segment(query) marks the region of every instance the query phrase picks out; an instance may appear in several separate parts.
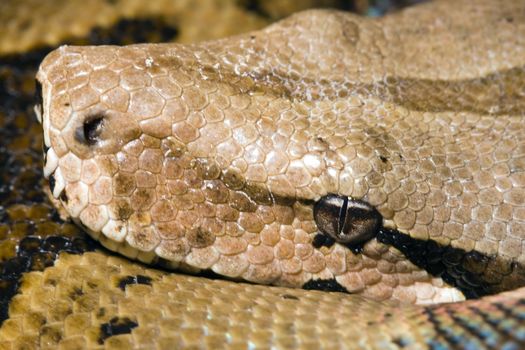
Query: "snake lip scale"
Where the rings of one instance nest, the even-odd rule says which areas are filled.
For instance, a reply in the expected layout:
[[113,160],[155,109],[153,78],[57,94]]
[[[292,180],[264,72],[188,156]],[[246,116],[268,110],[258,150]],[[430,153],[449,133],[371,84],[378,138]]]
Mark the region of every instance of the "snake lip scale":
[[[457,312],[456,324],[473,304],[482,309],[474,318],[486,319],[493,300],[519,303],[525,283],[524,254],[525,184],[523,111],[524,107],[525,4],[459,1],[455,4],[470,20],[449,13],[450,2],[439,1],[376,20],[335,11],[317,10],[300,13],[259,31],[225,39],[193,44],[142,44],[126,46],[62,46],[45,57],[38,72],[38,101],[35,110],[44,132],[44,176],[48,179],[53,204],[109,249],[136,260],[193,273],[210,271],[232,279],[279,286],[349,292],[373,303],[433,304],[457,302],[449,306],[407,307],[406,311],[425,316],[427,323],[447,337],[436,314]],[[464,300],[491,294],[497,296],[471,301]],[[507,306],[497,307],[498,311],[512,315]],[[157,282],[149,277],[140,277],[149,285]],[[136,320],[128,319],[130,325],[141,328]],[[477,23],[491,23],[481,29]]]

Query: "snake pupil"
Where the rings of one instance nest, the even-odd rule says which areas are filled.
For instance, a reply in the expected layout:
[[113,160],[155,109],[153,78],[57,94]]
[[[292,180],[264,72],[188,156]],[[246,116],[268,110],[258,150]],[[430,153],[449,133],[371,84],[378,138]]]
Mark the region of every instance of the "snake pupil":
[[354,200],[347,197],[333,194],[329,194],[321,198],[314,206],[314,219],[320,231],[325,234],[331,237],[337,242],[347,244],[356,244],[365,242],[375,236],[381,225],[381,216],[378,211],[367,203],[359,200]]

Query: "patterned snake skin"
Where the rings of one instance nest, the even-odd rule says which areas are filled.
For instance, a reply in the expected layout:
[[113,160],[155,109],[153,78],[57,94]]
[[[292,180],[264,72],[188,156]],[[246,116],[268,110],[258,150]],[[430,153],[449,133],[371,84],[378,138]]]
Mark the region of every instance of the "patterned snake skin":
[[[142,340],[164,348],[173,345],[276,347],[440,348],[521,348],[525,340],[525,325],[524,286],[525,134],[522,122],[525,105],[525,3],[505,1],[454,2],[457,14],[449,15],[447,1],[421,6],[375,21],[333,11],[303,12],[255,33],[199,44],[138,45],[123,47],[61,47],[44,59],[37,77],[41,85],[42,103],[35,108],[43,123],[46,156],[44,170],[56,205],[107,248],[143,262],[191,272],[208,271],[237,280],[291,287],[349,292],[353,295],[206,281],[135,267],[135,288],[98,295],[100,304],[107,294],[119,311],[132,336],[121,340],[140,348]],[[58,262],[78,266],[78,272],[100,263],[88,254]],[[134,293],[142,297],[152,317],[120,300]],[[165,330],[191,329],[197,322],[201,329],[169,340]],[[173,318],[180,303],[184,303],[196,318]],[[449,302],[498,293],[483,299],[424,307],[406,305]],[[214,303],[231,303],[231,310],[214,309]],[[91,276],[96,287],[104,276]],[[78,282],[85,290],[90,278]],[[79,279],[71,273],[61,279]],[[149,337],[146,328],[160,337]]]

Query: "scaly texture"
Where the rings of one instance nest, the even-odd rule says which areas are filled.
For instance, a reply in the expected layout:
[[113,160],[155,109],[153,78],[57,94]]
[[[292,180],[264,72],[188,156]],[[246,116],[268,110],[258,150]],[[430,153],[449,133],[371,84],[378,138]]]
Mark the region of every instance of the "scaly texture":
[[[43,123],[47,157],[44,173],[49,177],[54,197],[60,200],[69,215],[109,248],[150,264],[162,257],[172,267],[190,270],[210,269],[221,275],[261,283],[300,287],[316,281],[335,281],[347,291],[382,300],[391,299],[422,303],[462,299],[438,277],[448,257],[427,257],[438,265],[423,269],[401,253],[387,233],[366,243],[359,252],[339,243],[317,246],[313,242],[318,232],[311,204],[330,192],[367,201],[382,214],[384,226],[419,241],[453,248],[463,253],[477,252],[467,270],[476,276],[460,282],[472,286],[487,285],[492,293],[523,285],[522,222],[524,210],[523,129],[521,125],[523,40],[523,17],[508,18],[507,10],[522,14],[523,5],[461,4],[462,12],[478,11],[469,21],[452,16],[435,23],[447,3],[439,3],[375,21],[326,10],[301,13],[259,32],[222,40],[190,45],[139,45],[123,47],[63,47],[47,56],[37,76],[43,87]],[[491,24],[489,30],[475,28],[480,19]],[[425,35],[413,32],[413,27],[425,29]]]
[[[385,219],[384,225],[419,240],[480,254],[472,263],[481,282],[490,284],[496,291],[522,284],[520,217],[523,171],[520,160],[523,137],[519,123],[522,111],[522,18],[516,4],[458,5],[473,16],[434,22],[444,5],[436,4],[375,23],[324,11],[302,14],[262,32],[232,40],[191,46],[88,49],[69,48],[49,57],[40,76],[44,86],[44,132],[49,146],[46,173],[55,181],[53,189],[71,215],[112,248],[148,261],[154,260],[153,252],[177,265],[214,270],[227,275],[261,282],[300,285],[313,279],[335,279],[346,289],[380,299],[391,298],[423,302],[451,296],[441,281],[415,266],[384,238],[366,244],[360,253],[339,245],[311,247],[317,232],[312,219],[311,202],[330,192],[364,199],[377,207]],[[466,330],[487,342],[520,341],[520,292],[448,307],[403,309],[416,311],[409,321],[429,322],[419,329],[431,337],[391,337],[393,329],[381,329],[387,341],[402,346],[421,341],[433,347],[443,341],[467,346]],[[295,245],[291,255],[278,257],[278,244],[289,240]],[[497,328],[506,315],[516,334]],[[95,171],[75,174],[74,165],[90,164]],[[240,245],[241,252],[221,251],[220,239],[228,238],[227,250]],[[474,27],[480,21],[492,24],[486,34]],[[228,220],[218,214],[222,204],[232,215]],[[287,261],[297,262],[298,270],[286,271]],[[127,172],[134,174],[128,182],[116,180]],[[413,25],[429,31],[423,35],[412,31]],[[128,214],[122,214],[120,202],[128,202]],[[104,236],[127,242],[117,246]],[[81,177],[96,174],[101,175],[87,180]],[[162,195],[172,200],[164,206]],[[480,304],[486,311],[473,312]],[[115,192],[119,186],[128,194]],[[375,345],[366,338],[363,344]],[[129,329],[135,321],[127,320]]]
[[[398,307],[391,303],[372,302],[360,296],[245,284],[206,279],[163,272],[99,253],[87,253],[82,256],[63,254],[53,267],[41,272],[32,272],[25,276],[21,294],[15,298],[10,308],[11,318],[0,328],[0,337],[6,345],[16,349],[37,345],[45,349],[56,349],[59,345],[63,349],[155,349],[193,348],[198,349],[294,348],[307,349],[331,348],[358,349],[421,349],[426,347],[433,349],[462,348],[468,349],[499,348],[519,349],[525,345],[525,305],[521,297],[525,291],[521,290],[475,301],[423,308],[410,306]],[[109,337],[107,331],[110,324],[121,324],[121,332]]]

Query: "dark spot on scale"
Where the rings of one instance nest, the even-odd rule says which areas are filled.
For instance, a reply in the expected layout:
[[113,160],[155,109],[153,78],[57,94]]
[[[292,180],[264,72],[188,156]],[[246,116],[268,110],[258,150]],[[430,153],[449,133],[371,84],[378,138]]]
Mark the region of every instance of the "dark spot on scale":
[[70,105],[71,104],[67,102],[65,103],[64,104],[65,107],[69,107]]
[[251,35],[250,38],[252,40],[253,40],[257,37],[255,35]]
[[401,348],[405,348],[406,346],[410,345],[410,341],[407,339],[403,337],[397,337],[392,339],[393,343],[397,345],[397,346]]
[[388,159],[387,158],[383,156],[379,156],[380,160],[384,163],[386,163]]
[[315,280],[312,279],[304,284],[302,288],[306,290],[315,290],[335,292],[339,292],[348,293],[348,291],[334,279],[322,280],[321,279]]
[[314,248],[319,248],[323,246],[328,247],[328,248],[334,245],[336,241],[331,237],[327,235],[321,233],[317,233],[314,237],[312,244]]
[[329,145],[326,140],[322,137],[316,137],[316,140],[320,142],[321,143],[325,144],[326,146],[330,146]]
[[81,288],[76,287],[68,295],[70,299],[74,301],[75,300],[84,295],[84,293]]
[[126,288],[126,286],[136,284],[151,285],[152,279],[149,277],[141,275],[132,276],[130,275],[131,276],[126,276],[119,280],[118,285],[119,288],[124,291]]
[[57,280],[52,278],[49,278],[45,280],[44,285],[48,285],[54,287],[58,284],[58,281]]
[[295,300],[299,300],[299,298],[293,295],[287,294],[283,294],[282,297],[284,299]]
[[131,333],[132,329],[138,327],[138,322],[134,321],[127,317],[114,317],[107,323],[101,324],[100,329],[100,335],[98,341],[99,344],[104,344],[106,339],[112,336],[123,334],[127,334]]
[[129,203],[125,202],[123,204],[119,204],[117,208],[117,217],[121,220],[125,220],[129,218],[133,213],[133,209],[131,207]]
[[95,145],[100,139],[101,134],[103,129],[105,116],[100,114],[94,114],[86,117],[82,125],[76,129],[75,134],[75,140],[86,145],[91,146]]
[[49,185],[51,192],[53,192],[55,187],[56,181],[54,175],[55,174],[51,174],[49,177]]
[[189,230],[186,237],[189,243],[194,247],[203,248],[211,245],[215,240],[215,235],[204,229],[198,226],[197,228]]
[[106,309],[105,307],[101,307],[101,309],[100,307],[96,314],[97,317],[100,318],[106,315]]

